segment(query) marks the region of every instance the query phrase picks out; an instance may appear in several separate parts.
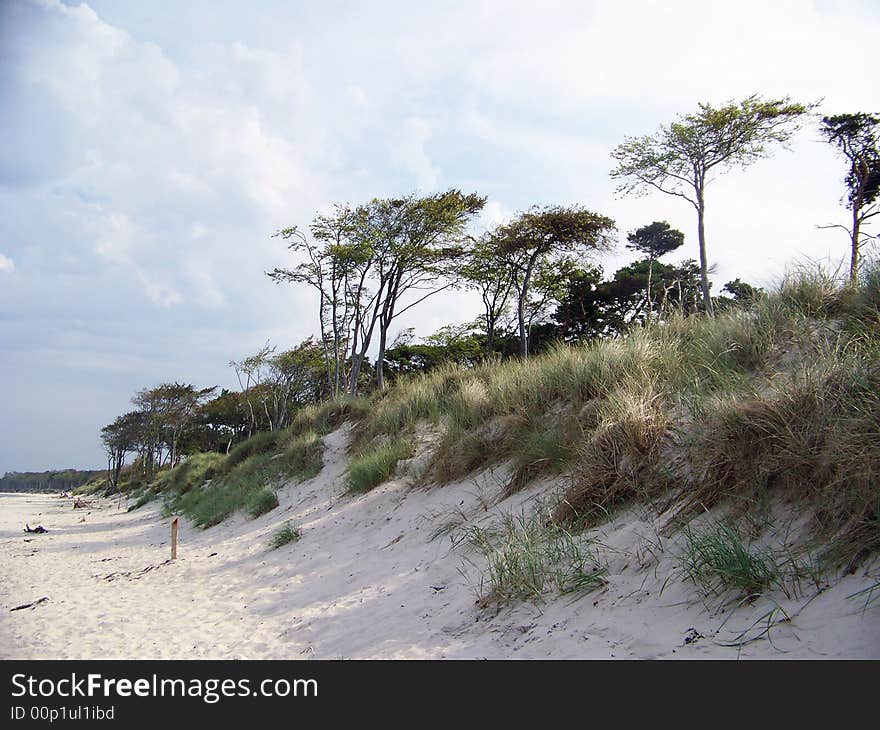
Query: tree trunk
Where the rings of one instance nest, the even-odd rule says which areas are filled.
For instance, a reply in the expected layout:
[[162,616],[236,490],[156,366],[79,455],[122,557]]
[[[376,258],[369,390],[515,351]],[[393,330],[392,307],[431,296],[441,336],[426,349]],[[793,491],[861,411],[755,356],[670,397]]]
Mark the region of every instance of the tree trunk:
[[851,251],[850,280],[851,284],[855,285],[858,279],[859,257],[859,251],[860,219],[858,207],[853,203],[853,218],[851,234]]
[[699,192],[697,197],[698,233],[701,275],[701,287],[704,305],[707,313],[711,316],[714,316],[714,309],[709,290],[708,269],[704,224],[705,207],[702,192]]
[[647,311],[647,321],[650,321],[652,313],[652,301],[651,296],[652,274],[654,259],[652,255],[649,259],[649,267],[647,283],[646,301]]
[[377,376],[377,386],[380,391],[384,391],[385,387],[383,368],[383,363],[387,337],[387,329],[388,325],[384,322],[380,322],[380,331],[379,348],[377,356],[376,370]]
[[524,359],[528,359],[529,349],[528,334],[525,323],[525,311],[530,283],[530,279],[536,261],[541,252],[540,247],[537,247],[530,259],[523,277],[522,289],[519,293],[518,304],[518,322],[521,345],[521,354]]

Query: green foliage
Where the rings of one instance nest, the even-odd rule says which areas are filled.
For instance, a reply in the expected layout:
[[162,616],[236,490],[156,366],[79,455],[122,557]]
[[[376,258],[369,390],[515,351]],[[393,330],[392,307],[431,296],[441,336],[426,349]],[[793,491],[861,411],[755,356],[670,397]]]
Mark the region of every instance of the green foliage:
[[[313,430],[297,434],[293,428],[289,430],[262,433],[241,444],[227,457],[212,454],[196,460],[190,473],[178,476],[173,474],[186,466],[186,462],[165,477],[169,489],[165,493],[168,510],[186,514],[200,527],[209,527],[219,523],[238,510],[244,509],[252,513],[268,503],[267,492],[278,502],[271,485],[287,479],[305,480],[314,476],[321,470],[324,445],[321,437]],[[190,475],[197,474],[200,468],[203,474],[215,473],[209,484],[201,484]],[[175,483],[180,483],[182,487],[175,490],[169,488]]]
[[140,508],[156,498],[157,494],[153,490],[148,490],[139,496],[133,505],[128,507],[127,511],[131,512]]
[[41,472],[7,472],[0,479],[0,492],[16,492],[20,491],[31,492],[55,492],[75,490],[94,480],[102,483],[106,481],[106,472],[102,470],[86,470],[66,469]]
[[210,452],[193,454],[176,467],[160,472],[153,484],[156,490],[165,493],[181,494],[200,486],[213,477],[226,463],[226,457],[220,454]]
[[656,259],[681,247],[684,243],[684,233],[673,228],[665,221],[656,221],[627,234],[628,248],[638,251],[652,259]]
[[218,471],[222,474],[228,474],[238,465],[257,455],[277,452],[280,448],[280,444],[288,434],[282,431],[270,431],[258,432],[232,449]]
[[679,572],[695,583],[708,595],[720,595],[731,590],[742,596],[753,597],[774,587],[789,596],[799,591],[802,578],[811,575],[816,579],[817,575],[813,567],[799,560],[790,550],[783,549],[775,551],[768,548],[760,548],[750,544],[732,523],[716,522],[700,528],[687,526],[683,529],[684,545],[677,557]]
[[301,529],[288,521],[272,535],[269,543],[270,549],[274,550],[291,543],[297,542],[301,539],[302,535]]
[[605,568],[601,565],[594,547],[589,541],[566,530],[545,524],[542,513],[539,511],[531,515],[504,515],[500,526],[489,529],[473,525],[459,528],[465,531],[460,541],[465,541],[481,555],[484,565],[484,577],[480,585],[480,603],[485,606],[494,603],[504,603],[514,600],[541,600],[551,586],[561,593],[585,593],[601,587],[605,584]]
[[392,476],[399,460],[409,458],[412,454],[412,442],[402,438],[395,438],[369,449],[359,456],[355,457],[350,463],[347,483],[349,491],[353,493],[362,493],[367,492],[386,481]]
[[272,489],[268,487],[262,487],[250,493],[245,501],[244,507],[251,517],[256,518],[268,512],[277,507],[279,503],[276,492]]

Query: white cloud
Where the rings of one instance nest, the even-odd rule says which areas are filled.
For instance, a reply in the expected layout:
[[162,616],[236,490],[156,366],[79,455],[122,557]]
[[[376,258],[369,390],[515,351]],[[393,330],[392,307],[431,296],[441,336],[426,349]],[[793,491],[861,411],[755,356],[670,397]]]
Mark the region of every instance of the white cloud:
[[[880,16],[873,4],[745,0],[734,9],[722,3],[664,2],[463,0],[440,4],[392,2],[339,9],[278,3],[262,14],[222,3],[205,23],[189,3],[166,8],[160,24],[120,2],[104,15],[104,0],[73,7],[52,0],[0,2],[0,25],[15,20],[0,46],[0,102],[16,113],[0,157],[0,272],[16,271],[0,288],[0,307],[22,326],[13,333],[23,361],[35,361],[32,337],[61,354],[69,344],[51,341],[75,319],[95,338],[84,351],[125,365],[135,388],[156,376],[216,381],[205,347],[220,364],[256,348],[270,335],[286,346],[316,330],[313,292],[269,283],[263,271],[293,263],[274,231],[287,225],[307,226],[314,213],[332,203],[452,185],[491,196],[474,229],[493,226],[534,203],[577,203],[617,219],[621,233],[653,220],[667,220],[688,236],[681,256],[696,256],[694,213],[682,201],[658,194],[639,199],[614,197],[609,151],[627,135],[648,133],[704,100],[719,102],[755,92],[825,100],[826,111],[880,111],[880,86],[873,83]],[[842,162],[808,130],[789,152],[715,180],[708,191],[708,249],[719,270],[715,288],[736,275],[763,284],[799,254],[819,258],[845,252],[847,242],[814,226],[842,220]],[[472,319],[480,304],[466,292],[431,298],[400,322],[424,335],[452,319]],[[608,272],[631,258],[624,251],[604,264]],[[129,396],[124,383],[112,397],[123,408]]]
[[440,169],[433,163],[426,150],[426,144],[432,135],[432,127],[426,120],[416,117],[410,117],[405,119],[399,133],[390,137],[388,142],[391,149],[392,158],[397,165],[412,175],[418,188],[424,192],[431,192],[436,189],[440,176]]

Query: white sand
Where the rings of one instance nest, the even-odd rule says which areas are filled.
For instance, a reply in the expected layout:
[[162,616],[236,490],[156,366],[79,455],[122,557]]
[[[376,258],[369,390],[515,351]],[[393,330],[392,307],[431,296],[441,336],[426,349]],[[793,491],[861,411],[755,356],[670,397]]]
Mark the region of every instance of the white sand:
[[[488,522],[502,511],[516,511],[548,485],[537,485],[485,511],[479,499],[497,494],[497,480],[491,473],[462,483],[420,491],[397,479],[360,498],[343,497],[345,429],[328,436],[324,471],[315,479],[280,490],[280,507],[254,521],[239,515],[216,527],[203,531],[181,521],[179,560],[169,563],[169,522],[155,502],[129,514],[112,500],[96,500],[92,510],[73,510],[71,501],[44,495],[1,495],[0,509],[0,658],[737,658],[880,658],[880,599],[870,602],[848,596],[877,580],[877,562],[795,600],[774,594],[745,607],[708,600],[674,574],[674,542],[663,539],[658,550],[655,522],[633,509],[597,533],[610,577],[605,589],[579,597],[548,595],[544,601],[484,610],[475,605],[479,571],[465,560],[478,558],[464,546],[452,550],[448,538],[431,539],[432,532],[457,508]],[[267,539],[287,519],[302,526],[303,540],[270,552]],[[792,620],[773,624],[767,639],[765,615],[778,604]],[[45,525],[47,535],[24,534],[24,523]],[[727,645],[745,631],[744,639],[764,635],[737,648]],[[14,613],[9,609],[45,597],[50,600]],[[703,636],[686,644],[686,636]]]

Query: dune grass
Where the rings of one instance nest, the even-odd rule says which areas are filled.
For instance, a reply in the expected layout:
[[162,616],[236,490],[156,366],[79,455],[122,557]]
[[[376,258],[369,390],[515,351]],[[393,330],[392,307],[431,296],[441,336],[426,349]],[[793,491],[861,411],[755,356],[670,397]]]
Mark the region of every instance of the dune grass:
[[732,522],[717,521],[698,528],[688,525],[683,528],[684,546],[677,556],[678,569],[684,577],[694,582],[707,595],[722,595],[733,592],[734,597],[754,598],[770,589],[777,589],[788,597],[800,594],[802,580],[809,578],[817,586],[822,572],[816,565],[797,555],[790,548],[772,549],[753,545]]
[[301,529],[288,521],[271,536],[269,543],[270,550],[278,549],[283,546],[300,540],[302,536]]
[[504,515],[500,524],[487,527],[472,525],[464,527],[464,535],[458,542],[465,542],[477,551],[482,559],[482,577],[478,585],[479,603],[484,606],[495,603],[505,603],[516,600],[542,600],[548,591],[554,589],[561,594],[590,592],[604,585],[606,571],[600,561],[593,543],[574,533],[547,523],[544,511],[540,508],[529,514]]
[[[186,515],[201,527],[209,527],[217,524],[242,508],[255,517],[277,506],[277,497],[272,486],[289,479],[304,480],[315,476],[322,468],[324,444],[320,435],[311,429],[298,434],[292,429],[258,435],[240,444],[225,457],[221,455],[195,455],[174,470],[178,470],[191,460],[198,458],[189,478],[166,476],[171,484],[173,479],[188,487],[184,490],[165,491],[167,510]],[[214,476],[207,482],[204,478],[196,487],[190,484],[195,474]]]
[[267,513],[279,505],[278,497],[275,491],[268,487],[262,487],[251,492],[247,497],[244,505],[245,509],[253,519]]
[[135,502],[127,508],[127,512],[132,512],[142,507],[157,498],[157,493],[151,490],[147,490],[138,496]]
[[[760,495],[779,494],[813,513],[815,531],[826,539],[825,559],[851,567],[880,547],[880,300],[880,266],[867,266],[857,287],[822,269],[803,269],[786,276],[773,291],[746,307],[729,307],[714,317],[672,315],[616,338],[554,347],[532,359],[489,360],[467,370],[447,364],[426,374],[404,377],[386,391],[363,398],[345,398],[300,409],[288,430],[257,434],[224,456],[194,457],[164,476],[160,491],[201,525],[212,525],[245,506],[252,493],[290,477],[307,478],[321,469],[322,436],[348,420],[353,422],[347,487],[351,493],[366,493],[392,476],[399,461],[412,456],[414,436],[420,424],[428,424],[439,436],[423,479],[442,485],[506,460],[512,465],[507,495],[548,474],[562,479],[565,489],[551,513],[555,528],[564,534],[595,525],[631,501],[677,503],[668,529],[684,528],[695,516],[725,501],[758,502]],[[529,578],[529,530],[508,528],[509,555],[495,543],[487,560],[497,575],[488,582],[504,595],[536,591],[504,588],[509,584],[539,585]],[[553,540],[535,537],[543,551]],[[760,563],[750,581],[759,585]]]
[[360,455],[353,458],[350,464],[347,482],[348,491],[352,493],[364,493],[369,491],[390,478],[394,472],[398,462],[412,456],[412,442],[404,438],[395,438],[387,441],[365,451]]
[[[448,366],[400,382],[386,393],[356,426],[357,448],[413,431],[419,423],[431,423],[441,434],[427,474],[436,483],[455,481],[503,460],[512,462],[508,494],[547,474],[561,474],[569,486],[552,514],[556,524],[569,528],[594,525],[631,500],[650,501],[669,493],[682,499],[673,523],[680,528],[697,514],[727,499],[752,498],[758,492],[784,489],[787,497],[815,513],[815,528],[829,540],[825,557],[851,566],[880,546],[880,499],[876,482],[880,469],[880,366],[880,268],[868,266],[857,288],[820,269],[801,269],[786,276],[771,294],[759,297],[750,307],[731,307],[715,317],[673,315],[618,338],[573,346],[561,345],[528,360],[489,361],[468,370]],[[391,472],[371,464],[370,486]]]

